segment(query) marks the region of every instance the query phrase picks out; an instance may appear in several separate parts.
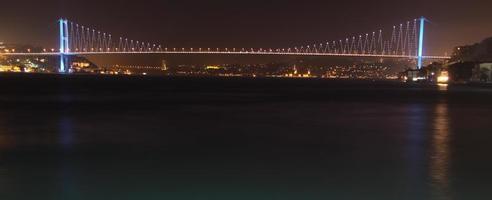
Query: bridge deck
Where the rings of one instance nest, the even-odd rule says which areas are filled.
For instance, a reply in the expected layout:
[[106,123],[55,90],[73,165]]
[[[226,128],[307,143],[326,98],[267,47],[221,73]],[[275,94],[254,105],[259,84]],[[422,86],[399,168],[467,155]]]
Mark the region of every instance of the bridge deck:
[[[388,58],[400,58],[417,59],[417,56],[401,55],[395,55],[373,54],[348,54],[326,53],[307,53],[285,52],[242,52],[220,51],[153,51],[149,52],[71,52],[63,54],[65,55],[116,55],[147,54],[175,54],[173,55],[182,54],[187,55],[192,54],[201,55],[199,54],[205,55],[209,54],[210,55],[267,55],[290,56],[321,56],[344,57],[365,57]],[[0,53],[0,56],[58,56],[62,54],[58,52],[42,52],[40,53]],[[424,59],[449,59],[452,57],[446,56],[423,56]]]

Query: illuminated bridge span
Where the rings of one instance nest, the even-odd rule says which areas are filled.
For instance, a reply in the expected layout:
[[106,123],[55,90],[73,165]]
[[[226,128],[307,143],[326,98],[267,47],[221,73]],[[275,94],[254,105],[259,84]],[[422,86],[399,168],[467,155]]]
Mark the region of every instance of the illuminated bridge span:
[[[324,53],[313,53],[281,52],[277,52],[251,51],[230,51],[223,49],[216,51],[203,51],[188,49],[181,51],[159,51],[137,52],[121,52],[123,51],[115,52],[73,52],[65,53],[63,54],[68,56],[77,55],[105,55],[132,54],[191,54],[230,55],[267,55],[290,56],[327,56],[350,57],[364,57],[387,58],[399,58],[416,59],[416,56],[400,55],[376,54],[346,54]],[[0,53],[0,55],[9,56],[58,56],[62,53],[58,52],[42,52],[40,53]],[[428,59],[441,60],[450,59],[450,56],[422,56],[423,59]]]
[[386,32],[381,29],[373,32],[355,35],[344,39],[301,46],[282,48],[172,48],[164,47],[160,44],[130,39],[123,37],[115,37],[111,34],[82,25],[63,19],[59,20],[60,42],[60,48],[58,52],[2,53],[0,55],[45,55],[60,56],[60,72],[66,72],[70,56],[77,55],[146,54],[209,54],[232,55],[270,55],[293,56],[324,56],[357,57],[396,58],[416,59],[418,68],[422,67],[423,59],[450,59],[446,56],[427,56],[423,55],[424,44],[425,18],[420,18],[393,26],[391,30]]

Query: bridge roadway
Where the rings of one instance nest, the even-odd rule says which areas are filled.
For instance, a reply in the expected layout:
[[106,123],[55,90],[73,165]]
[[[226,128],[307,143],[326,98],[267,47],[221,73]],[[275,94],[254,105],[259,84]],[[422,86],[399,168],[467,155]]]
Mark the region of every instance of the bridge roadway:
[[[417,59],[417,56],[401,55],[394,55],[372,54],[348,54],[326,53],[309,53],[287,52],[255,52],[239,51],[235,52],[231,51],[149,51],[137,52],[132,52],[71,52],[65,53],[62,55],[82,55],[80,56],[89,55],[129,55],[134,54],[138,55],[147,54],[166,54],[177,55],[182,54],[187,55],[191,54],[200,55],[266,55],[289,56],[320,56],[343,57],[362,57],[385,58],[394,58],[413,59]],[[62,53],[56,52],[42,52],[38,53],[0,53],[0,56],[60,56]],[[429,59],[442,60],[449,59],[452,57],[446,56],[423,56],[424,59]]]

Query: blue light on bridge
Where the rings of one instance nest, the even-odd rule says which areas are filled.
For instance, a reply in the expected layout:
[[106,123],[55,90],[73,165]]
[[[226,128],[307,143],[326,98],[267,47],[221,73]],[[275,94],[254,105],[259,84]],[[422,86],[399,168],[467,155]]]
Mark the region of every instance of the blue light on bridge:
[[420,20],[420,29],[419,40],[418,57],[418,69],[421,69],[423,65],[423,48],[424,38],[425,24],[425,20],[427,20],[423,17],[421,17]]
[[60,55],[60,67],[59,71],[62,73],[66,72],[66,69],[68,65],[68,60],[65,54],[69,52],[69,45],[68,38],[69,40],[68,29],[68,20],[61,19],[59,20],[60,38],[60,47],[59,51]]
[[59,48],[60,54],[60,67],[59,71],[62,72],[66,71],[65,70],[64,53],[64,48],[65,50],[64,43],[64,20],[60,18],[59,23],[60,28],[59,26],[60,36],[59,34],[60,42],[60,50]]

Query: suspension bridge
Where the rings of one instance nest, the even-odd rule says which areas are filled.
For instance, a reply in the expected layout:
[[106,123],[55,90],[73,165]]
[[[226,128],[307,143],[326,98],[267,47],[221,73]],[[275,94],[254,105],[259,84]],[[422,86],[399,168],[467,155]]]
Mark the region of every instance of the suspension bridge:
[[60,56],[60,62],[59,71],[63,73],[68,71],[69,61],[70,56],[99,55],[136,54],[206,54],[229,55],[268,55],[291,56],[321,56],[354,57],[394,58],[411,59],[415,59],[417,64],[418,69],[422,68],[424,59],[431,59],[442,60],[451,58],[447,56],[433,56],[423,55],[424,49],[425,30],[426,18],[423,17],[399,24],[386,31],[382,29],[368,33],[360,34],[348,37],[341,40],[335,40],[313,44],[282,48],[168,48],[156,43],[144,42],[123,37],[115,37],[111,34],[64,19],[59,19],[59,38],[60,42],[58,51],[26,52],[0,52],[0,55],[7,56]]

